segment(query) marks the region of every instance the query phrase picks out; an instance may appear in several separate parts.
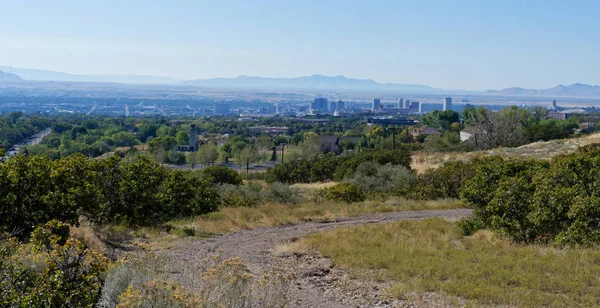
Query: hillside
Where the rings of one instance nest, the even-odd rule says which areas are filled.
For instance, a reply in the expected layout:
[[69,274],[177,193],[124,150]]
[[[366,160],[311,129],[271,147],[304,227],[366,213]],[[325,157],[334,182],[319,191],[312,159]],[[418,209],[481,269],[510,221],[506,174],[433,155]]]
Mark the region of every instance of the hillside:
[[1,69],[0,72],[0,81],[18,81],[23,79],[19,76],[15,74],[2,71]]
[[489,90],[484,93],[489,94],[507,95],[522,96],[555,96],[578,97],[600,97],[600,86],[577,83],[568,86],[560,85],[547,89],[528,89],[517,87],[513,87],[500,90]]
[[158,76],[136,75],[119,75],[115,74],[103,75],[91,75],[75,74],[46,70],[19,68],[15,68],[3,66],[0,66],[0,69],[5,71],[10,70],[17,74],[25,80],[44,81],[63,81],[86,82],[99,82],[120,83],[143,84],[173,84],[180,81],[172,78]]
[[485,151],[463,152],[437,153],[421,152],[413,154],[411,167],[419,173],[423,173],[430,168],[436,168],[445,162],[450,161],[456,161],[460,160],[465,161],[476,157],[497,155],[505,158],[510,157],[548,159],[560,154],[565,154],[574,152],[579,147],[595,143],[600,143],[600,132],[578,138],[553,140],[545,142],[536,142],[513,148],[499,148]]

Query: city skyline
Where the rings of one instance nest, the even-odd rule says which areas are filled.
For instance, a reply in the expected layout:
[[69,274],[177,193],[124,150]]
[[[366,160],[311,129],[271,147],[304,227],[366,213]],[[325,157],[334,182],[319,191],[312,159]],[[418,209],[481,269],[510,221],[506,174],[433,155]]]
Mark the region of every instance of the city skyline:
[[514,86],[539,89],[574,83],[600,84],[600,77],[595,73],[600,67],[595,50],[599,47],[600,21],[594,15],[600,8],[600,3],[593,1],[452,1],[318,1],[257,1],[253,2],[225,1],[183,1],[175,5],[143,1],[82,3],[73,1],[54,3],[39,1],[16,2],[0,0],[3,10],[0,14],[0,53],[1,65],[61,71],[77,74],[126,74],[163,76],[186,80],[237,76],[241,75],[286,78],[318,74],[376,80],[381,83],[422,84],[438,88],[475,90],[500,89]]

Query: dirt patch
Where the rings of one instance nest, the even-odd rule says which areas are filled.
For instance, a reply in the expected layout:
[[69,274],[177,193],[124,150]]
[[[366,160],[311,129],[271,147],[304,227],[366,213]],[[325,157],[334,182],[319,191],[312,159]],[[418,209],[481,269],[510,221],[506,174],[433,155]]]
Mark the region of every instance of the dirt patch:
[[[423,219],[431,217],[441,217],[449,219],[458,219],[472,214],[470,209],[453,209],[449,210],[415,211],[383,213],[340,219],[324,222],[306,222],[298,224],[254,229],[231,233],[208,239],[182,239],[174,242],[169,248],[155,251],[167,259],[176,260],[178,265],[189,271],[195,269],[201,260],[217,253],[226,258],[240,257],[254,275],[261,275],[271,267],[284,267],[295,273],[297,278],[289,294],[292,307],[387,307],[406,306],[411,304],[387,301],[381,294],[382,285],[350,281],[348,274],[331,267],[329,260],[300,252],[288,253],[274,249],[279,245],[292,243],[308,234],[332,229],[341,226],[391,222],[410,219]],[[174,270],[172,278],[176,280],[183,270]],[[340,283],[347,284],[349,281],[351,286],[346,285],[342,287]]]

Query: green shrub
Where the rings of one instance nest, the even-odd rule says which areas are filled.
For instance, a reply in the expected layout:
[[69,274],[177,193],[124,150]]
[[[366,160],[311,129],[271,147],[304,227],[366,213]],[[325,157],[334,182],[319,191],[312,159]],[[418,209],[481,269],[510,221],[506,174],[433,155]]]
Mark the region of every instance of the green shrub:
[[205,177],[209,180],[211,184],[218,185],[216,184],[221,184],[242,185],[242,179],[239,173],[229,168],[220,166],[211,166],[203,169],[199,171],[201,175]]
[[276,182],[269,185],[265,191],[265,200],[271,202],[289,204],[296,204],[302,202],[302,197],[300,193],[299,189],[292,187],[288,185]]
[[512,240],[522,242],[551,242],[559,246],[570,245],[594,245],[600,242],[600,177],[600,146],[596,145],[582,148],[574,153],[555,157],[550,163],[534,161],[516,161],[496,159],[491,163],[483,163],[476,168],[475,176],[467,180],[460,193],[465,202],[475,207],[474,215],[484,226],[498,231]]
[[237,207],[253,207],[257,206],[262,203],[263,199],[262,190],[262,186],[252,183],[247,186],[243,185],[237,185],[225,184],[219,185],[218,189],[220,198],[220,203],[222,206]]
[[410,170],[403,166],[391,165],[392,164],[381,165],[375,162],[364,162],[358,166],[356,172],[349,178],[346,181],[361,187],[362,191],[369,194],[381,194],[385,195],[394,191],[404,191],[408,190],[414,181],[414,177]]
[[465,236],[470,236],[472,235],[476,232],[485,228],[484,224],[481,220],[476,217],[472,217],[464,219],[463,219],[458,222],[458,226],[460,227],[462,235]]
[[335,174],[334,178],[339,181],[349,177],[355,172],[361,163],[373,161],[381,165],[389,164],[394,165],[398,165],[410,168],[411,157],[410,151],[402,147],[397,150],[379,150],[363,151],[353,155],[348,156],[344,161],[340,163],[339,167],[335,170]]
[[21,244],[14,238],[0,238],[0,306],[5,307],[93,307],[100,297],[101,286],[108,266],[108,260],[102,256],[88,249],[78,240],[66,238],[64,224],[54,221],[43,227],[38,227],[33,231],[34,237],[29,244]]
[[348,203],[364,201],[366,196],[360,187],[356,185],[349,183],[340,183],[331,187],[325,188],[319,190],[319,194],[323,196],[326,199],[336,201],[343,201]]
[[[186,171],[168,170],[145,156],[136,156],[123,159],[115,156],[105,159],[90,159],[78,154],[54,161],[43,156],[16,156],[6,163],[0,165],[0,232],[8,232],[17,231],[21,240],[27,239],[34,228],[51,220],[56,219],[70,225],[77,225],[79,217],[83,216],[94,222],[103,223],[127,223],[131,225],[146,225],[157,224],[173,218],[202,214],[215,210],[218,206],[219,198],[211,182],[197,177]],[[236,182],[241,181],[238,175]]]

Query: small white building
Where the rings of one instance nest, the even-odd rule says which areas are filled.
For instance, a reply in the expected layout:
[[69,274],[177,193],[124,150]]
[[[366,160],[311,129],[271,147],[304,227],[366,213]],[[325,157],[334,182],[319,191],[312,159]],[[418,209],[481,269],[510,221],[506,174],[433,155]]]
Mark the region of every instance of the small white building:
[[481,135],[485,133],[485,132],[473,127],[468,127],[460,131],[460,141],[463,142],[467,141],[474,137],[476,135]]

